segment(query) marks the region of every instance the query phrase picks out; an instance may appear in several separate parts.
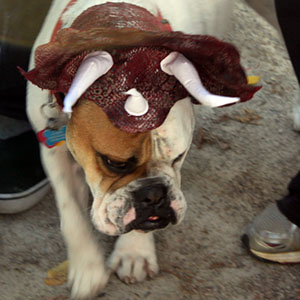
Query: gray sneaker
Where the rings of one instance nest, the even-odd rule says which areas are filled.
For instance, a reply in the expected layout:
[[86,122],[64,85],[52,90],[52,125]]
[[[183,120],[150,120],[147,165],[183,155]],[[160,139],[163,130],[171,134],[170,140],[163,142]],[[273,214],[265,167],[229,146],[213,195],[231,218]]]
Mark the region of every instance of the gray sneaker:
[[36,139],[35,133],[32,131],[28,131],[16,136],[4,140],[0,139],[0,214],[13,214],[25,211],[33,206],[43,199],[50,189],[50,186],[42,167],[39,155],[39,145]]
[[269,261],[281,263],[300,263],[300,228],[288,220],[279,210],[276,203],[270,205],[260,214],[254,219],[252,224],[248,225],[246,232],[242,237],[242,240],[244,244],[253,255],[257,258]]

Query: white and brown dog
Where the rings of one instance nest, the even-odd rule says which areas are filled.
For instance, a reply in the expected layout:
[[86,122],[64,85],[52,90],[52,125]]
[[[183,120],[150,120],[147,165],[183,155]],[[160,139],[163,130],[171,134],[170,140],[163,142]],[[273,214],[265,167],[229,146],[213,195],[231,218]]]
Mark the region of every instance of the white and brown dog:
[[[190,35],[207,34],[221,37],[230,18],[232,4],[230,0],[128,0],[126,4],[111,0],[107,5],[101,0],[55,0],[35,44],[30,66],[33,71],[24,76],[39,86],[29,83],[28,92],[28,115],[37,133],[49,126],[53,119],[41,113],[41,109],[55,97],[65,97],[62,105],[69,118],[65,118],[66,114],[56,111],[55,124],[62,123],[67,119],[66,145],[49,148],[41,146],[43,164],[54,189],[61,220],[61,227],[67,247],[70,264],[69,281],[72,286],[72,296],[76,299],[83,299],[95,296],[106,284],[109,276],[101,250],[92,232],[88,216],[89,189],[93,196],[91,211],[92,222],[98,230],[110,235],[120,235],[108,262],[110,269],[116,271],[121,280],[131,283],[155,276],[159,270],[152,231],[179,223],[183,219],[186,208],[185,200],[180,187],[180,169],[191,144],[194,125],[194,117],[191,97],[205,104],[217,106],[235,102],[244,95],[228,92],[226,97],[214,96],[203,87],[193,64],[193,54],[187,59],[180,50],[184,41],[170,50],[166,50],[170,33],[166,28],[165,35],[153,39],[154,34],[152,29],[131,30],[127,25],[135,22],[136,15],[131,11],[137,9],[139,17],[144,14],[142,24],[137,24],[143,28],[145,19],[153,18],[155,22]],[[137,122],[153,110],[153,104],[157,99],[157,95],[150,101],[153,93],[160,88],[177,97],[156,124],[153,113],[147,120],[147,126]],[[132,57],[141,53],[129,43],[137,43],[138,49],[150,47],[159,59],[160,71],[155,66],[153,72],[145,72],[152,54],[145,59],[138,59],[143,71],[127,69]],[[103,5],[100,11],[105,10],[106,16],[96,14],[96,22],[103,22],[124,15],[127,20],[118,19],[114,26],[120,29],[126,28],[117,42],[113,39],[120,34],[107,28],[90,29],[96,5]],[[117,117],[120,110],[113,112],[94,95],[106,100],[115,97],[117,102],[124,104],[124,117]],[[89,89],[96,82],[106,87],[94,87],[92,93]],[[125,71],[131,75],[130,84],[126,83]],[[180,39],[184,34],[177,33],[175,37]],[[157,79],[165,78],[163,82],[153,82]],[[212,41],[208,38],[204,38],[203,43]],[[127,55],[118,53],[124,49]],[[133,120],[134,126],[126,126]],[[230,48],[237,60],[238,55]],[[159,35],[161,30],[153,30]],[[158,50],[153,50],[154,43]]]

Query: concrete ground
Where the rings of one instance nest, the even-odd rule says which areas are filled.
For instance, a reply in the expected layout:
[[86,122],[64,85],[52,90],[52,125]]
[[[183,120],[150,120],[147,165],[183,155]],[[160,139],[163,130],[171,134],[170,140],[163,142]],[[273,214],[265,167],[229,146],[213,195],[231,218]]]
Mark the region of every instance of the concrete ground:
[[[300,265],[283,265],[263,263],[252,258],[241,245],[240,237],[245,227],[265,206],[284,195],[290,178],[296,174],[300,165],[300,135],[292,130],[291,110],[296,91],[297,84],[287,53],[277,30],[242,0],[236,0],[232,30],[226,38],[237,46],[241,53],[243,63],[249,75],[260,75],[263,88],[250,102],[212,111],[201,107],[196,108],[197,122],[193,145],[182,170],[182,187],[189,206],[185,220],[179,227],[157,233],[156,237],[158,254],[161,271],[157,278],[133,285],[125,285],[114,276],[97,299],[130,300],[166,300],[295,300],[300,298]],[[68,290],[65,285],[54,287],[47,286],[44,282],[47,270],[66,259],[66,252],[59,230],[59,218],[56,210],[52,191],[45,199],[31,210],[18,215],[0,215],[0,300],[24,300],[67,299]],[[266,10],[269,20],[274,19],[274,15],[271,10],[271,1],[263,0],[247,0],[263,14],[264,4],[270,8]],[[114,239],[99,235],[106,255],[112,250]]]
[[273,0],[246,0],[246,4],[247,3],[257,12],[266,20],[271,24],[277,29],[279,29],[279,27],[276,16],[275,8],[275,4]]

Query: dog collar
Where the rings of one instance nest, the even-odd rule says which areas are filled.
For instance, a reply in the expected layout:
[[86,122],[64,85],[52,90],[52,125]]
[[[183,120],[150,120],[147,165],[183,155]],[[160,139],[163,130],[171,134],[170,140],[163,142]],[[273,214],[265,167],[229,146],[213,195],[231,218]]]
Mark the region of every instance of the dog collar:
[[44,144],[47,148],[52,148],[56,146],[60,146],[64,144],[66,139],[66,126],[64,126],[58,130],[46,129],[43,130],[37,133],[37,137],[40,143]]

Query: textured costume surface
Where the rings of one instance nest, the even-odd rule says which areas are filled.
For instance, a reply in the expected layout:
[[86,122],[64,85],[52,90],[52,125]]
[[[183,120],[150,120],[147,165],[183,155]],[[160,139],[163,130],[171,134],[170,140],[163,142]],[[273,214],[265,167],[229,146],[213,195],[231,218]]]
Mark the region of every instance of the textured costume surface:
[[[181,53],[192,62],[207,90],[212,93],[232,97],[240,97],[241,101],[248,101],[259,88],[248,85],[246,76],[240,64],[240,57],[238,51],[233,45],[218,40],[210,36],[192,35],[168,31],[166,26],[146,10],[134,5],[123,3],[107,3],[102,5],[93,6],[82,13],[73,23],[70,28],[59,30],[52,41],[37,48],[35,55],[35,69],[23,73],[26,78],[43,89],[48,89],[57,96],[59,102],[63,101],[60,96],[67,93],[78,68],[85,57],[88,53],[99,50],[109,52],[113,58],[114,65],[107,73],[96,80],[86,91],[82,97],[98,104],[106,113],[114,125],[127,132],[143,132],[156,128],[162,124],[173,105],[179,100],[189,95],[187,91],[176,78],[163,72],[160,66],[161,61],[174,51]],[[149,111],[142,116],[131,116],[124,109],[125,100],[129,97],[123,93],[134,88],[149,102]]]

